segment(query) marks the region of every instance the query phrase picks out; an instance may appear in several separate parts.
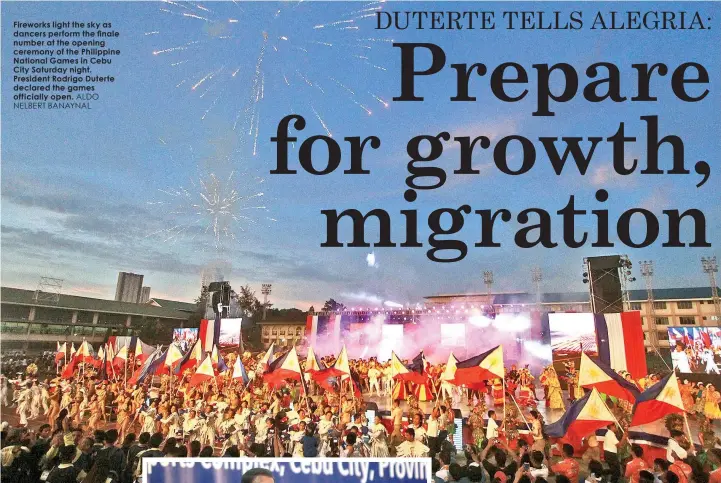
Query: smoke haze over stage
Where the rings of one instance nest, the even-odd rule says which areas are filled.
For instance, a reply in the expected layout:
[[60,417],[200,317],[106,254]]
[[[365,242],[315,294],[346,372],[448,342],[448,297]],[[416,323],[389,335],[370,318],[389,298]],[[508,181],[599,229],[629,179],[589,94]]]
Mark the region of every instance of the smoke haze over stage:
[[552,360],[547,316],[528,312],[489,314],[479,309],[463,308],[436,311],[424,310],[410,310],[338,313],[309,316],[306,330],[308,343],[319,356],[337,354],[345,344],[350,359],[375,357],[382,361],[388,360],[394,351],[401,359],[411,359],[422,350],[430,363],[445,363],[451,351],[459,361],[471,357],[499,345],[503,346],[504,356],[507,367],[528,365],[532,371],[538,372]]

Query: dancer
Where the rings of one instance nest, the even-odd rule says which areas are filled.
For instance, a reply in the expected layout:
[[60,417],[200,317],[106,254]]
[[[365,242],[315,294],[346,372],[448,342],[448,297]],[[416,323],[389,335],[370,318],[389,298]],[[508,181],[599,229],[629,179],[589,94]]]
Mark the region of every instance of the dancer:
[[706,363],[705,370],[706,374],[720,374],[719,369],[715,361],[715,357],[714,352],[708,348],[703,351],[703,357]]
[[380,397],[382,393],[379,384],[379,379],[382,375],[380,371],[376,366],[375,361],[372,366],[368,369],[369,387],[369,392],[371,396],[375,387],[376,395]]
[[718,406],[721,401],[721,395],[715,388],[711,383],[706,386],[705,403],[704,412],[706,417],[711,420],[721,419],[721,408]]
[[388,433],[379,416],[375,416],[373,426],[371,430],[371,457],[378,458],[384,458],[389,456],[388,437]]
[[563,399],[561,386],[555,370],[552,366],[549,366],[547,370],[548,394],[547,393],[548,402],[547,406],[551,409],[557,409],[564,410],[565,406]]

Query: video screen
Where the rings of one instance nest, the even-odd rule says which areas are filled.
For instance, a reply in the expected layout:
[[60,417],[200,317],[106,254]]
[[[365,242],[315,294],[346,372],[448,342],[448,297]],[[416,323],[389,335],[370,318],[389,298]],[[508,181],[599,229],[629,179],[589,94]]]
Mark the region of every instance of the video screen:
[[719,374],[721,365],[721,328],[715,327],[669,327],[668,331],[673,369],[680,373],[715,374]]
[[551,335],[551,342],[553,361],[563,361],[580,359],[581,352],[591,356],[598,356],[598,350],[595,329],[594,315],[590,313],[550,313],[549,318],[549,327]]
[[441,332],[441,345],[445,347],[456,347],[465,346],[466,342],[465,324],[441,324],[440,328]]
[[218,344],[220,348],[240,345],[241,335],[242,318],[235,318],[233,319],[221,319]]
[[[533,322],[535,315],[527,311],[517,313],[498,313],[491,317],[482,313],[473,313],[467,319],[465,335],[466,339],[466,351],[453,350],[454,355],[460,360],[471,357],[500,344],[503,348],[504,361],[509,371],[514,364],[517,369],[527,366],[535,374],[540,372],[542,368],[551,363],[551,348],[548,340],[544,341],[540,324]],[[482,341],[480,346],[477,341]]]
[[384,324],[381,331],[382,335],[379,346],[377,356],[380,361],[390,360],[393,350],[398,354],[403,347],[404,337],[404,329],[403,325],[397,324]]
[[193,345],[197,341],[199,328],[173,328],[173,341],[183,352],[187,352]]

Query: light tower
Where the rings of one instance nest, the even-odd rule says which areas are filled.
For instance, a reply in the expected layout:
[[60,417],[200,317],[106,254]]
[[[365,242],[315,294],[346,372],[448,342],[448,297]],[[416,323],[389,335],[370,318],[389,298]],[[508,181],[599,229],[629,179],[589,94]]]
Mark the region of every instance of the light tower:
[[268,297],[271,293],[272,289],[272,284],[268,283],[263,283],[261,289],[261,293],[262,293],[264,297],[263,306],[263,313],[262,320],[266,321],[266,313],[268,305]]
[[653,283],[654,265],[653,261],[640,261],[640,274],[645,278],[647,293],[647,313],[648,315],[647,320],[649,329],[648,333],[649,335],[648,339],[653,349],[666,367],[670,370],[668,365],[658,349],[658,338],[655,313],[655,300],[653,292]]
[[721,303],[719,296],[716,279],[716,274],[718,271],[718,266],[716,256],[711,257],[702,257],[701,259],[703,271],[708,275],[712,293],[712,298],[715,309],[716,323],[721,322]]
[[484,283],[487,289],[487,294],[488,304],[492,310],[493,308],[492,288],[494,281],[493,271],[484,271],[483,273]]
[[536,302],[540,309],[541,301],[541,296],[540,283],[542,280],[542,271],[540,267],[534,267],[531,271],[532,276],[532,280],[534,284],[536,295]]
[[627,255],[621,255],[619,263],[619,276],[622,288],[622,304],[624,311],[630,310],[630,296],[628,286],[631,283],[635,282],[636,280],[632,273],[632,263]]
[[647,294],[647,305],[648,315],[647,319],[649,332],[649,341],[655,348],[657,341],[657,337],[655,313],[655,301],[653,291],[653,283],[652,283],[654,271],[654,266],[653,261],[640,261],[640,273],[645,279]]

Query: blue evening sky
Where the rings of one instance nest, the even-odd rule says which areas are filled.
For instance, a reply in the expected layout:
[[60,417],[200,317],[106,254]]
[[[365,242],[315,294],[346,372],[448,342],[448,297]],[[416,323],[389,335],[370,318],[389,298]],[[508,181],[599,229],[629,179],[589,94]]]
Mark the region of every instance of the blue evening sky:
[[[504,247],[482,250],[471,245],[479,238],[479,218],[469,217],[459,237],[471,246],[462,262],[441,264],[429,261],[427,215],[432,209],[470,204],[474,209],[509,209],[513,214],[532,206],[556,213],[574,193],[578,209],[610,208],[612,224],[622,211],[641,206],[660,214],[663,209],[705,209],[708,241],[719,242],[719,84],[720,76],[718,4],[695,3],[684,6],[712,18],[710,31],[440,31],[376,31],[365,2],[255,2],[184,4],[141,2],[2,2],[2,285],[34,289],[40,276],[64,278],[63,292],[112,298],[118,271],[142,272],[153,296],[191,301],[198,294],[202,269],[215,265],[233,285],[273,283],[272,301],[278,307],[318,305],[331,296],[353,307],[384,300],[413,304],[428,294],[484,291],[482,270],[494,270],[497,290],[531,290],[530,267],[542,267],[544,291],[581,291],[582,257],[625,252],[635,261],[655,260],[658,287],[707,285],[698,260],[715,249],[661,249],[668,232],[662,225],[661,239],[651,248],[518,249],[514,244],[515,222],[497,228],[495,237]],[[701,103],[685,103],[672,96],[669,77],[653,80],[659,103],[589,103],[581,98],[556,107],[554,118],[532,118],[536,85],[531,81],[527,100],[510,104],[492,98],[488,75],[473,82],[477,103],[450,103],[455,81],[451,68],[418,84],[424,103],[400,103],[390,100],[399,93],[400,55],[389,41],[433,42],[445,48],[448,64],[482,62],[490,68],[509,60],[524,65],[533,79],[532,63],[569,62],[582,73],[591,62],[615,62],[622,70],[622,96],[637,94],[631,64],[663,62],[674,68],[687,60],[704,64],[710,73],[710,95]],[[535,167],[525,176],[510,177],[495,169],[488,151],[477,154],[473,161],[482,174],[462,177],[451,173],[458,163],[458,149],[449,148],[438,164],[450,174],[445,187],[422,192],[413,204],[403,201],[407,171],[406,141],[418,134],[488,135],[493,142],[514,132],[532,139],[542,136],[611,136],[622,120],[639,141],[625,152],[645,163],[645,137],[640,116],[658,114],[661,134],[679,134],[686,144],[687,167],[703,158],[712,165],[712,177],[698,190],[698,176],[618,176],[612,171],[610,146],[600,146],[585,177],[573,167],[560,178],[553,173],[546,157],[540,153]],[[109,21],[121,37],[108,43],[123,53],[95,74],[116,76],[116,83],[98,87],[101,98],[89,110],[13,110],[13,21]],[[309,121],[302,138],[330,130],[335,137],[379,135],[382,149],[367,152],[364,164],[373,174],[354,177],[342,174],[274,176],[275,145],[270,142],[279,119],[294,111]],[[214,236],[195,226],[181,239],[167,240],[159,231],[196,222],[196,217],[177,213],[177,208],[150,203],[171,200],[162,192],[183,186],[198,197],[190,181],[215,175],[224,182],[233,171],[230,184],[241,196],[264,192],[243,206],[268,208],[238,211],[249,218],[220,225],[235,237],[221,236],[219,250]],[[380,206],[392,214],[394,242],[402,242],[405,228],[400,209],[419,209],[421,248],[320,248],[325,236],[324,209],[356,208],[364,212]],[[388,3],[384,10],[482,9],[582,10],[587,23],[596,11],[682,8],[678,3],[608,4]],[[592,197],[601,186],[610,190],[610,201],[602,205]],[[268,39],[254,93],[256,65],[266,32]],[[579,220],[578,229],[589,229],[595,239],[592,216]],[[561,217],[554,216],[554,238],[561,243]],[[669,168],[669,150],[664,150],[661,161]],[[291,150],[291,164],[297,167],[297,148]],[[351,231],[346,224],[340,230],[347,241]],[[249,124],[258,122],[258,140]],[[372,267],[366,257],[372,251],[376,259]]]

